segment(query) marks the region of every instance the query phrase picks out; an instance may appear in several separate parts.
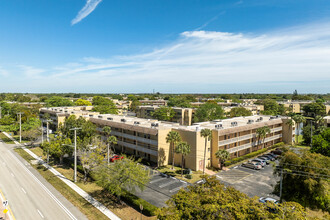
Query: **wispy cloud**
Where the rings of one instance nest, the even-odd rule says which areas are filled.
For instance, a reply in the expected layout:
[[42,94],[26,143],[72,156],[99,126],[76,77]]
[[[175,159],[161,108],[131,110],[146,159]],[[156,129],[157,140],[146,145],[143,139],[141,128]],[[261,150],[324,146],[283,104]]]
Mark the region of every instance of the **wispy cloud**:
[[94,11],[97,6],[102,0],[87,0],[87,1],[84,7],[80,10],[75,18],[71,21],[71,25],[74,25],[78,23],[83,19],[88,16],[88,15]]
[[9,71],[8,71],[2,67],[0,65],[0,76],[5,77],[9,76]]
[[181,33],[177,40],[166,46],[144,53],[106,58],[83,58],[78,61],[46,70],[47,76],[42,70],[30,71],[37,73],[44,85],[48,81],[48,89],[61,90],[70,89],[82,92],[140,92],[151,91],[152,87],[164,92],[290,92],[296,88],[306,92],[329,92],[330,74],[330,36],[329,23],[311,25],[290,28],[259,34],[232,33],[209,31],[189,31]]

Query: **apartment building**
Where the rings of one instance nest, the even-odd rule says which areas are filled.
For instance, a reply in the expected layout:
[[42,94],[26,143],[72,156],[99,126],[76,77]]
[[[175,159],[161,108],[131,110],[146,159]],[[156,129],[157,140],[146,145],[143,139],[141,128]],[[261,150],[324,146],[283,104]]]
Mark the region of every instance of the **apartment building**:
[[242,107],[248,110],[253,114],[251,115],[257,115],[261,114],[261,111],[264,111],[264,106],[262,105],[246,104],[239,104],[241,105],[233,106],[227,106],[223,107],[225,113],[229,113],[233,108]]
[[330,127],[330,116],[325,116],[324,119],[325,127]]
[[[226,149],[230,154],[232,158],[242,156],[246,154],[262,148],[263,146],[268,147],[282,141],[286,143],[291,144],[294,138],[294,126],[290,127],[286,123],[289,118],[269,116],[257,116],[241,117],[229,119],[198,123],[188,126],[184,126],[177,123],[166,122],[149,119],[145,119],[133,117],[129,117],[107,114],[109,115],[91,115],[85,116],[92,122],[97,125],[98,132],[103,135],[102,130],[104,126],[109,126],[112,130],[111,134],[117,137],[118,143],[115,147],[116,151],[137,156],[142,157],[153,162],[159,166],[171,164],[172,158],[170,144],[166,142],[166,136],[171,131],[177,131],[182,138],[182,140],[187,142],[191,147],[191,152],[186,158],[185,163],[185,167],[195,170],[202,170],[204,163],[204,156],[205,140],[201,135],[202,129],[207,128],[212,130],[212,138],[211,142],[207,142],[206,151],[206,159],[205,166],[219,167],[218,160],[215,156],[215,152],[220,149]],[[262,141],[258,143],[256,136],[256,129],[267,125],[271,130],[265,139],[264,145]],[[181,165],[181,154],[175,154],[175,165]]]
[[[180,124],[181,125],[191,125],[193,122],[193,118],[195,111],[195,109],[191,108],[184,108],[176,107],[172,107],[173,111],[174,109],[175,114],[171,121],[171,122],[175,122]],[[152,119],[152,113],[156,110],[160,108],[159,106],[139,106],[137,109],[137,117],[141,118]]]
[[68,107],[57,107],[41,108],[39,114],[40,119],[43,120],[47,119],[46,115],[48,115],[51,121],[49,124],[50,128],[55,131],[58,129],[61,123],[63,124],[66,118],[67,118],[71,115],[75,115],[77,118],[81,116],[99,115],[99,113],[97,112],[93,112],[89,111],[92,110],[94,106],[70,106]]
[[162,106],[167,106],[167,100],[160,99],[156,100],[153,100],[145,99],[143,100],[139,100],[139,101],[141,104],[142,105]]

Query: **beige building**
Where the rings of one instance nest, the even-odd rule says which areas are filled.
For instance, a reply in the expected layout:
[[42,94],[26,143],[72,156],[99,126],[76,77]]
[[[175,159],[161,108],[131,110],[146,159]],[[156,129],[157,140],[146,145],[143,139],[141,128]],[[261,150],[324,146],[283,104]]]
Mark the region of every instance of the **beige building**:
[[140,105],[148,105],[163,106],[167,106],[167,100],[159,99],[160,100],[155,100],[143,99],[145,100],[140,100],[138,101],[142,104]]
[[[193,122],[193,118],[195,111],[195,109],[191,108],[186,108],[172,107],[173,111],[174,109],[175,114],[171,121],[171,122],[175,122],[180,124],[181,125],[191,125]],[[156,110],[160,108],[159,106],[139,106],[137,109],[137,117],[141,118],[152,119],[152,113]]]
[[326,114],[330,115],[330,105],[325,105],[326,109]]
[[[182,138],[182,140],[187,142],[191,147],[191,152],[186,158],[185,163],[185,167],[195,170],[202,170],[204,162],[203,155],[204,157],[205,140],[201,135],[201,130],[205,128],[211,129],[213,134],[211,142],[207,142],[206,153],[206,166],[218,167],[218,160],[215,156],[215,152],[220,149],[225,149],[230,152],[231,158],[242,156],[246,154],[257,150],[263,147],[263,143],[257,143],[256,134],[256,129],[260,127],[267,126],[271,129],[271,133],[265,138],[265,146],[268,147],[282,141],[286,143],[291,144],[294,138],[294,128],[290,127],[285,123],[289,118],[266,116],[257,116],[241,117],[229,119],[198,123],[188,126],[183,126],[176,123],[164,122],[155,120],[121,116],[108,114],[110,115],[101,115],[85,116],[98,127],[98,132],[102,133],[103,126],[109,126],[112,130],[111,134],[117,137],[118,143],[115,147],[116,151],[137,156],[142,157],[153,162],[159,166],[171,164],[172,158],[170,146],[166,141],[167,134],[171,131],[177,131]],[[175,165],[181,165],[181,154],[175,154]]]
[[40,111],[39,115],[41,120],[45,120],[46,118],[46,114],[48,114],[50,121],[51,119],[50,125],[49,123],[51,129],[56,130],[59,128],[60,124],[64,124],[65,119],[69,117],[71,115],[75,115],[77,118],[83,116],[93,115],[97,115],[100,113],[96,112],[92,112],[89,110],[93,110],[93,106],[70,106],[68,107],[57,107],[41,108]]
[[324,119],[325,127],[330,127],[330,116],[325,116]]

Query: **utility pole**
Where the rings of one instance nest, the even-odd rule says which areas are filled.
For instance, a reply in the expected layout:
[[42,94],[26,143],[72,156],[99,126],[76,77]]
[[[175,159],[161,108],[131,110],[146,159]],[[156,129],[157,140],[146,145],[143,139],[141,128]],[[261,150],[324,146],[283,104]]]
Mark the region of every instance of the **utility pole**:
[[43,145],[43,122],[41,120],[41,142]]
[[0,120],[2,117],[2,107],[0,105]]
[[77,137],[76,139],[77,134],[77,130],[82,129],[80,128],[73,128],[69,130],[74,130],[74,182],[78,181],[77,180],[77,139],[76,141]]
[[280,185],[280,203],[282,203],[282,189],[283,175],[283,167],[280,167],[281,169]]
[[311,132],[311,136],[310,147],[312,147],[312,119],[310,120]]
[[[46,127],[47,125],[46,129],[47,135],[47,142],[49,143],[50,142],[49,135],[49,122],[52,122],[52,120],[48,120],[50,119],[43,121],[46,122]],[[47,155],[47,164],[49,164],[49,148],[48,146]],[[42,134],[43,136],[43,132],[42,130]],[[42,140],[43,142],[43,137]]]
[[18,113],[16,113],[20,115],[19,122],[20,120],[20,138],[19,142],[21,143],[21,115],[25,113],[20,112]]

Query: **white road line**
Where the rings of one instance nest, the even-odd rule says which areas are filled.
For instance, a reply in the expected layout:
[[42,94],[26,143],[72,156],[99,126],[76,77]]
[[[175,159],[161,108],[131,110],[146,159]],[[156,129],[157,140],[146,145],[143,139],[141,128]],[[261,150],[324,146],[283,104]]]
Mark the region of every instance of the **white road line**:
[[16,177],[15,176],[12,172],[11,175],[12,177]]
[[62,208],[71,219],[77,220],[73,214],[55,197],[48,189],[48,188],[41,183],[31,172],[32,171],[29,171],[15,155],[10,151],[9,152],[9,153],[23,168],[38,184],[39,182],[39,184],[52,199]]
[[168,182],[158,186],[161,188],[163,188],[163,187],[179,182],[175,180],[172,180]]
[[164,178],[160,178],[162,179],[153,180],[148,183],[152,184],[163,180],[167,180]]
[[37,211],[42,218],[44,218],[44,217],[41,212],[37,209]]
[[22,188],[21,188],[24,193],[26,194],[26,191]]

